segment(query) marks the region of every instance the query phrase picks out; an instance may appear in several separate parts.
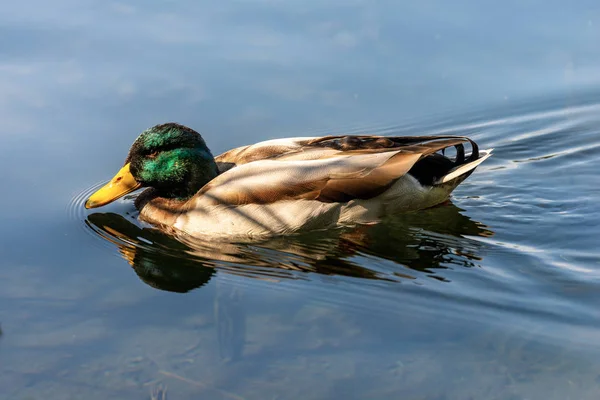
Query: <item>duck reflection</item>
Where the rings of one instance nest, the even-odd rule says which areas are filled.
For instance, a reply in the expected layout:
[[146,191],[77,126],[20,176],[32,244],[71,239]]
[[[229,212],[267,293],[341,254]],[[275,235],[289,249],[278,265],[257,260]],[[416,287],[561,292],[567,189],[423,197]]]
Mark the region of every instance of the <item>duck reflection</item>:
[[213,268],[209,268],[200,261],[186,255],[189,247],[156,229],[140,227],[119,214],[111,213],[95,213],[88,216],[86,224],[101,237],[115,244],[120,254],[132,267],[140,279],[145,283],[154,288],[167,291],[182,293],[201,287],[209,281],[215,272]]
[[467,236],[490,236],[494,233],[484,225],[465,216],[456,205],[448,204],[415,213],[405,214],[384,220],[377,224],[243,243],[210,242],[179,234],[171,230],[139,225],[137,221],[114,213],[93,213],[87,216],[87,225],[103,238],[115,244],[118,250],[144,282],[155,288],[176,292],[187,292],[208,282],[216,270],[267,280],[296,279],[310,279],[308,272],[320,274],[395,281],[399,279],[416,279],[424,275],[446,281],[440,272],[453,266],[468,267],[478,266],[482,258],[482,243]]
[[[175,292],[186,292],[206,284],[217,270],[263,280],[310,279],[311,273],[342,276],[371,280],[386,280],[415,279],[423,275],[446,281],[439,272],[454,265],[462,267],[477,266],[482,257],[482,244],[465,236],[489,236],[493,234],[487,227],[464,216],[456,206],[447,204],[443,206],[413,214],[407,214],[372,225],[272,239],[266,241],[239,243],[209,242],[181,235],[171,230],[139,225],[137,219],[128,219],[116,213],[93,213],[88,216],[86,224],[103,238],[115,244],[123,257],[133,268],[142,281],[155,288]],[[244,304],[243,288],[236,285],[227,285],[227,281],[217,280],[214,302],[214,313],[220,358],[224,361],[231,362],[242,359],[245,345],[246,319]]]

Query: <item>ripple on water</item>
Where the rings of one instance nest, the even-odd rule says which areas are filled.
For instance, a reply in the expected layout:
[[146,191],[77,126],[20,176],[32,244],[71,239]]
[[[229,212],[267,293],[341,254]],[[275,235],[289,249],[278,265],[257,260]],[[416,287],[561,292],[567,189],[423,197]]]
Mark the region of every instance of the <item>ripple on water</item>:
[[[85,202],[94,192],[108,182],[106,181],[101,181],[77,193],[71,198],[66,207],[67,216],[71,220],[76,222],[77,227],[91,237],[95,239],[92,243],[96,246],[100,246],[103,248],[113,248],[110,242],[103,239],[94,229],[90,229],[87,219],[89,212],[85,207]],[[133,221],[137,221],[137,213],[133,205],[132,201],[136,196],[135,194],[126,196],[122,199],[115,202],[105,207],[104,210],[110,210],[121,214],[128,217]]]

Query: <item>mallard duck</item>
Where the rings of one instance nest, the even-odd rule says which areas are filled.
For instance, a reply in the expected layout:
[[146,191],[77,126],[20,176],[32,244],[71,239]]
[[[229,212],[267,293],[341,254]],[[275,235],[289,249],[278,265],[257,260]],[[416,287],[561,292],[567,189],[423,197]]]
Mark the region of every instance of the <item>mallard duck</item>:
[[[233,149],[214,158],[200,134],[188,127],[175,123],[166,123],[145,130],[133,143],[123,166],[111,181],[90,196],[85,205],[87,209],[105,205],[139,188],[148,187],[134,200],[142,220],[194,236],[265,236],[364,223],[373,223],[389,214],[428,208],[446,201],[451,193],[482,162],[491,155],[491,150],[479,150],[477,144],[467,137],[447,136],[415,136],[411,137],[359,136],[348,135],[275,139]],[[446,149],[455,147],[455,157],[444,156]],[[470,144],[470,154],[465,155],[465,144]]]

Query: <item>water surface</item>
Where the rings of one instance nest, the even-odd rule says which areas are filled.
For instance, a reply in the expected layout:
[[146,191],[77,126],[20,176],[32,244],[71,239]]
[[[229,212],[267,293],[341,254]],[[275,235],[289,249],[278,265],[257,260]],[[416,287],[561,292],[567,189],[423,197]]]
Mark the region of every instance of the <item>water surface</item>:
[[[0,21],[0,186],[5,190],[0,198],[0,399],[160,399],[163,392],[170,399],[323,399],[327,398],[486,399],[597,399],[600,388],[600,301],[600,176],[597,171],[600,160],[600,10],[596,2],[510,2],[494,5],[471,1],[395,3],[237,1],[218,6],[216,2],[44,2],[32,0],[4,6]],[[390,217],[380,224],[249,243],[216,244],[205,241],[178,241],[138,222],[131,198],[91,212],[82,209],[84,197],[119,168],[133,139],[146,127],[173,120],[200,130],[213,152],[276,137],[343,133],[468,135],[495,154],[455,191],[451,203],[425,211]]]

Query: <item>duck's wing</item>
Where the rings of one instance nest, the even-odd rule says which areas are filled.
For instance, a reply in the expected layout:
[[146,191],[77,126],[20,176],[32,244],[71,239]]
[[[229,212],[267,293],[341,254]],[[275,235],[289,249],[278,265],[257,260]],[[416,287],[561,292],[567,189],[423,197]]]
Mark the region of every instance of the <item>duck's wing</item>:
[[215,160],[221,172],[226,171],[234,167],[251,162],[262,160],[267,160],[282,157],[287,155],[302,154],[312,140],[319,139],[314,137],[301,137],[297,138],[290,138],[274,139],[232,149],[215,157]]
[[[469,139],[458,137],[413,137],[332,136],[321,138],[305,138],[278,142],[272,141],[237,149],[219,157],[216,161],[233,163],[235,167],[228,170],[209,182],[196,196],[195,201],[207,201],[219,204],[239,205],[246,204],[267,204],[283,200],[308,199],[326,202],[345,202],[355,199],[369,199],[382,193],[398,179],[410,171],[418,163],[437,151],[453,146],[457,148],[456,160],[464,163],[465,159],[463,146]],[[451,166],[443,165],[446,172],[456,163],[447,159]],[[471,156],[478,152],[474,142]]]
[[[340,135],[336,136],[284,138],[265,141],[232,149],[215,157],[217,162],[228,164],[235,166],[259,160],[276,159],[296,159],[300,160],[324,158],[331,155],[346,152],[353,152],[360,151],[369,153],[395,149],[404,148],[408,151],[424,151],[429,148],[441,149],[446,147],[455,146],[458,152],[464,156],[464,144],[470,143],[474,158],[477,158],[478,149],[476,143],[467,137],[451,136],[400,136],[392,137],[368,135]],[[452,140],[454,144],[448,144],[447,140]]]

